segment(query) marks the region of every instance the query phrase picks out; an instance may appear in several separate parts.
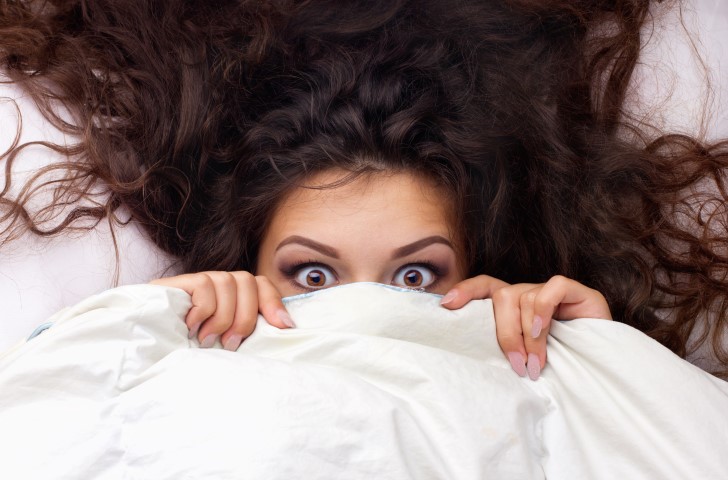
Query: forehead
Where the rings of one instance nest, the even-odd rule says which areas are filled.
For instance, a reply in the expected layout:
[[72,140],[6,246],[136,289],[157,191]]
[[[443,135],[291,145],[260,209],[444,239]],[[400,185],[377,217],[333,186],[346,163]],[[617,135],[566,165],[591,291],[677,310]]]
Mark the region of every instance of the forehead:
[[391,172],[380,172],[363,174],[344,184],[337,185],[346,175],[344,171],[334,170],[320,173],[309,178],[303,187],[297,187],[286,196],[277,208],[269,225],[269,234],[289,234],[292,229],[302,233],[331,230],[361,234],[369,230],[373,236],[374,230],[384,228],[394,234],[407,235],[406,230],[428,230],[454,238],[452,203],[445,191],[427,178],[409,173]]

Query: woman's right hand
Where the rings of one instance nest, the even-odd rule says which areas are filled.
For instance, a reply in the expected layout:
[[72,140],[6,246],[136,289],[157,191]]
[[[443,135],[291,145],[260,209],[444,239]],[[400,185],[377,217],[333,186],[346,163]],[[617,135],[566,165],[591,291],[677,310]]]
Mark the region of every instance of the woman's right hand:
[[210,348],[218,338],[226,350],[235,351],[244,339],[254,331],[259,312],[268,323],[281,329],[296,327],[283,305],[279,292],[266,277],[253,275],[244,271],[231,272],[219,271],[209,271],[163,278],[151,281],[150,284],[179,288],[185,291],[191,296],[192,306],[188,312],[185,321],[189,331],[189,338],[198,337],[201,347]]

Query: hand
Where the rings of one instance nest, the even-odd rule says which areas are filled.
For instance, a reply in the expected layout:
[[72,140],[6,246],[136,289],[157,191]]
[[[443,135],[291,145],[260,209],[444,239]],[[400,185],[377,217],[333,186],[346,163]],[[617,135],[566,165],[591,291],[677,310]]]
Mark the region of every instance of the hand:
[[201,347],[210,348],[219,337],[225,349],[232,351],[237,350],[243,340],[249,336],[255,329],[258,313],[262,314],[268,323],[279,328],[290,328],[295,326],[291,318],[283,305],[279,292],[266,277],[253,275],[243,271],[232,272],[208,271],[158,279],[149,283],[152,284],[179,288],[191,295],[192,305],[186,316],[185,322],[189,330],[189,339],[198,336]]
[[511,364],[514,371],[523,377],[527,374],[533,380],[537,379],[546,363],[546,348],[548,332],[553,319],[568,320],[579,318],[590,318],[611,319],[611,312],[604,296],[599,292],[563,276],[554,276],[544,284],[518,284],[512,285],[489,276],[481,275],[463,281],[455,285],[443,298],[441,304],[447,309],[459,309],[473,299],[492,298],[496,324],[496,332],[499,344]]

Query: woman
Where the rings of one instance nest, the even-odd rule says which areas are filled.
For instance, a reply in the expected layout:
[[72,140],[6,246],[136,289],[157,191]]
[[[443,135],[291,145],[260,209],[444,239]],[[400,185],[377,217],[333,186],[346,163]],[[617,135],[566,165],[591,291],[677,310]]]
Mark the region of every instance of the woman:
[[[44,232],[42,221],[25,215],[28,198],[6,199],[8,234],[29,226],[41,233],[56,234],[82,217],[102,218],[124,204],[162,249],[179,257],[186,271],[256,271],[260,247],[278,201],[324,158],[382,158],[412,172],[438,172],[456,199],[454,224],[463,226],[468,278],[484,274],[509,284],[542,284],[558,274],[604,294],[613,317],[641,329],[684,357],[703,342],[711,345],[717,373],[726,375],[728,355],[722,343],[728,323],[723,172],[728,162],[727,143],[707,145],[686,136],[647,137],[623,113],[625,93],[639,55],[640,29],[648,15],[649,2],[636,0],[573,2],[480,2],[284,2],[168,2],[157,4],[60,2],[44,8],[12,3],[4,7],[0,36],[4,63],[12,80],[23,84],[53,115],[52,102],[59,100],[74,114],[74,125],[58,125],[84,138],[68,165],[67,194],[90,192],[89,177],[107,184],[110,198],[101,208],[75,211],[60,227]],[[717,188],[696,198],[706,180]]]
[[[307,171],[291,172],[283,182],[296,178],[300,186],[292,188],[278,199],[257,248],[255,276],[248,272],[205,272],[160,279],[151,283],[184,289],[191,295],[193,305],[186,318],[190,337],[197,336],[203,347],[211,347],[219,338],[225,349],[235,350],[254,329],[259,311],[271,325],[283,328],[295,327],[280,298],[354,282],[374,282],[442,294],[441,306],[449,309],[460,308],[472,299],[493,298],[498,341],[516,373],[537,380],[546,361],[546,339],[551,319],[611,318],[607,303],[600,293],[565,277],[555,277],[543,285],[519,284],[511,286],[497,279],[483,275],[465,280],[472,255],[465,246],[469,227],[456,222],[461,203],[446,181],[454,172],[443,169],[439,178],[419,164],[418,171],[395,160],[352,156],[337,159],[324,157]],[[274,179],[269,179],[268,186],[277,186]]]

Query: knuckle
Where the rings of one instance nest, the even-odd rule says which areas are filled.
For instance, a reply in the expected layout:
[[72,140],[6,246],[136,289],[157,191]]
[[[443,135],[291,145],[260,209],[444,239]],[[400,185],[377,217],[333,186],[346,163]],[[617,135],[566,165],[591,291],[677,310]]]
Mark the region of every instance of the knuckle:
[[542,311],[545,309],[552,309],[556,307],[555,302],[550,299],[543,296],[536,296],[533,303],[534,309],[538,311]]
[[521,305],[533,305],[535,302],[537,297],[537,293],[535,291],[531,290],[531,291],[526,292],[522,295],[521,296],[520,301],[521,299]]
[[209,273],[205,272],[197,274],[194,278],[195,282],[199,288],[210,289],[214,290],[214,282],[212,278]]
[[557,286],[565,286],[572,281],[568,278],[562,275],[555,275],[547,282]]
[[513,303],[518,300],[514,291],[509,288],[505,287],[497,290],[493,293],[492,298],[494,302],[501,303]]
[[239,271],[231,273],[238,283],[250,284],[255,282],[255,276],[249,272],[245,271]]
[[247,272],[238,272],[233,275],[236,281],[236,286],[238,295],[247,298],[249,302],[250,300],[248,297],[252,296],[257,297],[259,291],[259,287],[255,277],[251,274]]
[[218,282],[225,288],[230,289],[234,289],[236,286],[236,282],[234,277],[231,273],[227,272],[221,272],[218,276]]

